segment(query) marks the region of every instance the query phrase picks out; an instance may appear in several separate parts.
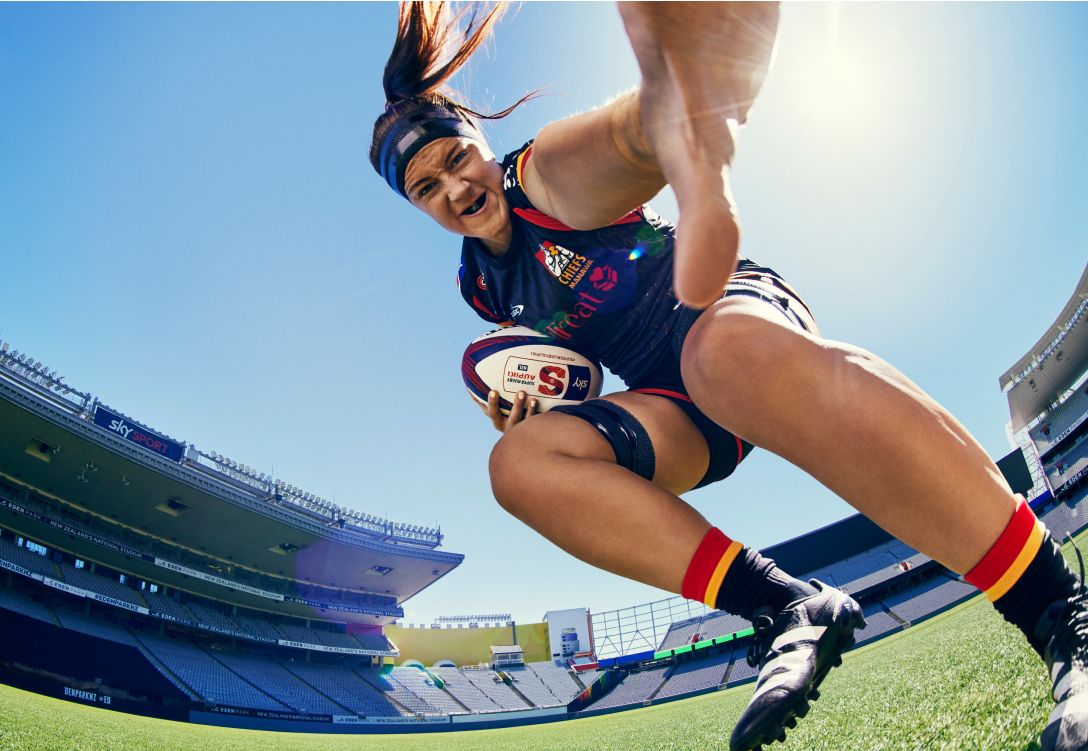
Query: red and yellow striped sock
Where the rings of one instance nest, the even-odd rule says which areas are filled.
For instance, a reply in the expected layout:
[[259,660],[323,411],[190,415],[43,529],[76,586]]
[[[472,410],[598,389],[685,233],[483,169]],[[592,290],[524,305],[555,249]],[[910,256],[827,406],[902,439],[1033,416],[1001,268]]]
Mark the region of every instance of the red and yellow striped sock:
[[732,540],[715,527],[708,531],[690,562],[682,584],[681,594],[684,598],[700,601],[713,608],[716,607],[717,596],[727,572],[743,547],[739,542]]
[[1008,525],[989,552],[963,579],[986,593],[988,600],[995,603],[1007,593],[1029,568],[1042,546],[1047,529],[1037,518],[1022,496],[1017,496],[1017,506]]

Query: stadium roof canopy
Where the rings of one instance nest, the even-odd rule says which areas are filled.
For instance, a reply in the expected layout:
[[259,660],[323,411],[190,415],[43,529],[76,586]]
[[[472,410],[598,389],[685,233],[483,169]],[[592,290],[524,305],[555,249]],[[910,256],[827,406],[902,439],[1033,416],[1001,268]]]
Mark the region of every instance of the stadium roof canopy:
[[[96,516],[105,525],[117,525],[156,542],[155,549],[180,548],[213,560],[225,571],[236,568],[276,578],[348,592],[372,593],[401,603],[442,578],[461,563],[465,556],[401,541],[391,535],[376,539],[309,516],[269,494],[263,496],[190,460],[172,461],[130,442],[74,413],[55,396],[0,368],[0,476],[62,505],[75,514]],[[240,605],[305,617],[330,617],[305,606],[280,603],[233,588],[204,582],[169,568],[104,548],[57,524],[14,513],[5,515],[4,525],[87,560],[166,585]],[[343,615],[343,619],[360,621],[361,617]]]
[[1021,431],[1046,410],[1088,370],[1088,326],[1078,326],[1088,308],[1088,267],[1086,267],[1073,294],[1057,318],[1029,351],[999,379],[1000,388],[1007,393],[1014,432]]

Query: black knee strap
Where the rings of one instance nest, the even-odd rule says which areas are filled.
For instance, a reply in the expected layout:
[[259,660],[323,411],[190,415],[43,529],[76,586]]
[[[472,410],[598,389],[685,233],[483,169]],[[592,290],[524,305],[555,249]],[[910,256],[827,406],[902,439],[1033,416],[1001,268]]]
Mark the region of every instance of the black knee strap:
[[620,406],[604,400],[595,400],[573,405],[566,405],[553,408],[549,411],[573,415],[590,423],[603,435],[613,449],[618,465],[627,469],[648,480],[652,480],[655,472],[655,455],[649,435],[643,425],[629,412]]

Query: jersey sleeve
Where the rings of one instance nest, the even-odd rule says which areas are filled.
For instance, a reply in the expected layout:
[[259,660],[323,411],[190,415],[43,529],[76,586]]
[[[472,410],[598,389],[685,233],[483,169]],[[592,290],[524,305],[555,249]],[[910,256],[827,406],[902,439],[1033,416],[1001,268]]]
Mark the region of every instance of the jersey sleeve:
[[481,286],[482,275],[474,262],[471,249],[467,247],[463,249],[461,262],[457,276],[457,284],[462,297],[465,301],[477,314],[481,318],[488,322],[502,326],[512,325],[508,318],[499,311],[497,312],[485,288]]
[[522,177],[525,164],[531,156],[533,141],[530,141],[504,157],[502,165],[504,172],[503,190],[510,207],[515,210],[536,210],[524,191]]

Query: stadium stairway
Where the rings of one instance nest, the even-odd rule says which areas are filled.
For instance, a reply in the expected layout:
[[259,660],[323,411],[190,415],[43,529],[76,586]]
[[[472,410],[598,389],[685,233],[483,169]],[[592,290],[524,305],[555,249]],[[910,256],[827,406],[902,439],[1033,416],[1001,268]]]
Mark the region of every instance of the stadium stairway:
[[448,692],[438,687],[434,682],[431,675],[424,670],[414,667],[394,667],[387,673],[387,678],[394,681],[440,712],[446,714],[468,713],[470,711]]
[[501,679],[496,672],[490,669],[478,669],[474,670],[462,670],[462,674],[477,688],[503,709],[518,710],[533,707],[532,703],[525,699],[520,693],[516,692]]
[[506,669],[499,675],[504,675],[510,679],[510,686],[516,693],[533,705],[539,707],[549,707],[568,703],[556,696],[550,688],[527,664],[526,666]]
[[133,643],[144,657],[165,677],[174,685],[193,701],[203,701],[203,699],[183,682],[164,664],[153,654],[145,646],[131,629],[125,629],[133,639]]
[[452,695],[463,705],[473,711],[481,712],[491,712],[503,710],[503,706],[497,702],[474,683],[459,668],[437,668],[433,670],[443,680],[446,690]]
[[557,660],[540,663],[530,663],[526,665],[558,700],[559,704],[566,705],[585,689],[578,689],[579,685],[565,664]]
[[63,625],[60,621],[52,605],[47,602],[45,605],[47,611],[54,625],[60,628],[63,628]]
[[362,716],[398,716],[409,714],[406,710],[390,701],[388,697],[372,687],[347,667],[336,665],[322,665],[318,663],[298,663],[291,661],[278,660],[277,662],[313,689],[344,707],[348,708],[349,712]]
[[282,703],[303,714],[351,714],[346,709],[323,694],[315,690],[295,675],[270,658],[231,654],[223,654],[204,648],[207,654],[240,678]]
[[409,715],[424,714],[440,714],[442,713],[390,676],[386,670],[382,670],[362,668],[351,668],[352,671],[396,706],[404,713]]
[[513,685],[518,682],[512,680],[511,683],[507,684],[515,696],[521,699],[527,706],[536,708],[537,707],[542,707],[549,706],[549,704],[542,704],[532,701],[526,694],[521,691],[517,685]]

